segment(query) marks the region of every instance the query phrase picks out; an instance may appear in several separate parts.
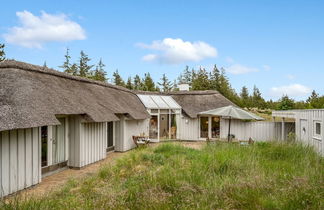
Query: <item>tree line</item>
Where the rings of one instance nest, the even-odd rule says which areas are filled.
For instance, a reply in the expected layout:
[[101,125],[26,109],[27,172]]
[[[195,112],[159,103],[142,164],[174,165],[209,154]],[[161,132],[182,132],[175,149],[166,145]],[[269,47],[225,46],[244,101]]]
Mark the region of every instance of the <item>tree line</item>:
[[[189,84],[191,90],[216,90],[233,102],[241,107],[248,108],[287,110],[290,109],[305,109],[324,108],[324,95],[320,95],[314,91],[313,91],[306,101],[296,101],[286,95],[277,101],[269,100],[264,99],[259,89],[255,85],[252,90],[251,93],[246,86],[242,87],[240,92],[238,93],[232,87],[224,68],[218,68],[215,64],[210,72],[205,69],[206,68],[201,67],[197,69],[186,66],[177,79],[173,81],[169,80],[165,73],[159,80],[156,84],[148,71],[142,79],[137,73],[134,77],[129,77],[124,81],[117,68],[112,74],[112,78],[108,78],[105,69],[105,65],[101,58],[96,65],[91,64],[91,60],[87,54],[83,51],[80,52],[80,56],[76,62],[71,62],[70,50],[67,48],[63,64],[59,67],[65,72],[71,75],[83,77],[104,82],[108,82],[133,90],[166,92],[173,91],[178,91],[178,84]],[[5,57],[4,44],[0,44],[0,62],[6,59]],[[46,61],[43,65],[46,66]]]

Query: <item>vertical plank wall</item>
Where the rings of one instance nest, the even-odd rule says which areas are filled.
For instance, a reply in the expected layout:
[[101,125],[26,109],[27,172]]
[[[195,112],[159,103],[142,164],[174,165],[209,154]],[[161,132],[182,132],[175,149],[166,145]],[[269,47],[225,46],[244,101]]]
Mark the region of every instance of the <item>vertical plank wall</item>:
[[105,158],[106,157],[107,139],[107,124],[108,123],[105,122],[101,123],[81,123],[81,136],[80,141],[81,139],[80,145],[81,153],[80,158],[81,162],[80,163],[80,167],[96,162]]
[[8,131],[4,131],[0,132],[0,170],[1,168],[0,176],[0,180],[1,186],[0,195],[1,197],[15,192],[39,183],[41,180],[41,157],[40,134],[40,128],[31,128],[29,129],[21,129]]
[[[257,122],[246,122],[239,120],[232,120],[231,123],[231,134],[234,134],[236,139],[241,140],[247,140],[251,137],[253,140],[258,141],[267,141],[279,139],[281,130],[280,123],[268,122],[259,121]],[[228,130],[229,122],[227,119],[221,119],[220,130],[220,134],[221,138],[226,139],[228,134]]]
[[199,122],[198,118],[190,118],[182,116],[179,119],[179,121],[177,130],[178,134],[177,135],[179,139],[184,140],[198,140],[199,138]]
[[107,122],[95,123],[87,123],[81,122],[81,116],[73,116],[69,118],[69,129],[70,133],[69,144],[69,155],[68,166],[75,167],[82,167],[100,160],[106,158],[107,136]]
[[149,119],[145,119],[147,120],[125,120],[125,132],[124,139],[122,139],[123,143],[123,146],[122,151],[126,151],[135,148],[135,146],[134,142],[132,138],[135,135],[140,135],[141,133],[145,133],[143,134],[147,135],[149,134]]
[[[308,145],[313,146],[316,151],[323,156],[324,156],[324,143],[323,145],[324,137],[324,110],[303,110],[295,113],[296,121],[296,138],[304,144]],[[308,136],[306,141],[301,141],[301,134],[302,130],[300,122],[300,120],[307,120],[307,134]],[[314,125],[314,121],[318,121],[321,122],[321,137],[319,138],[314,136],[314,132],[315,128]]]

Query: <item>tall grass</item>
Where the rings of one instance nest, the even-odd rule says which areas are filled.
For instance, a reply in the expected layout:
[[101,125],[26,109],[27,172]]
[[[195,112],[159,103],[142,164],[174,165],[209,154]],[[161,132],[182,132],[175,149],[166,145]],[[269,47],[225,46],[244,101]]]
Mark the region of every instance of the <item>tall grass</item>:
[[323,179],[324,165],[323,158],[319,157],[312,149],[296,144],[272,143],[258,143],[253,146],[243,146],[228,144],[209,144],[201,150],[187,148],[175,143],[166,143],[154,148],[149,148],[132,151],[129,155],[121,159],[113,166],[108,165],[101,168],[97,174],[78,181],[73,180],[60,190],[40,198],[31,198],[24,200],[17,199],[6,203],[2,203],[0,207],[6,209],[134,209],[266,209],[323,209],[324,187]]

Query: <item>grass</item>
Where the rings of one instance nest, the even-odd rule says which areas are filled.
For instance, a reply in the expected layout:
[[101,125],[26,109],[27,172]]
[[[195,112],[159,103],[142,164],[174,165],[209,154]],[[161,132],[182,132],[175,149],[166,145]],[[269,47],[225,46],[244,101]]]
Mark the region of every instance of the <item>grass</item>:
[[243,146],[221,143],[216,144],[210,143],[201,150],[187,148],[175,143],[164,143],[155,148],[145,148],[132,151],[114,165],[108,165],[101,168],[97,174],[81,180],[70,180],[62,189],[40,198],[31,198],[23,200],[15,199],[0,205],[4,209],[152,209],[323,209],[324,185],[323,181],[324,163],[323,158],[319,157],[312,149],[295,144],[269,143],[258,143],[253,146]]

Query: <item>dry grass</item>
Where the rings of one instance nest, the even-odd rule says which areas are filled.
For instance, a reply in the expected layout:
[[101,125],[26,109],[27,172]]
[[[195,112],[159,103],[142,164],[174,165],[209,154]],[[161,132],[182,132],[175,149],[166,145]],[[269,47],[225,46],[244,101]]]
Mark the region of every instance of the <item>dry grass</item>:
[[199,150],[185,147],[176,143],[165,143],[156,147],[150,147],[135,150],[118,160],[116,164],[103,166],[98,173],[79,180],[71,180],[60,190],[40,198],[30,198],[26,200],[17,199],[0,207],[7,209],[140,209],[323,209],[324,186],[323,179],[324,164],[323,159],[313,152],[312,148],[306,148],[296,144],[264,143],[258,143],[253,146],[243,146],[220,143],[211,143]]

